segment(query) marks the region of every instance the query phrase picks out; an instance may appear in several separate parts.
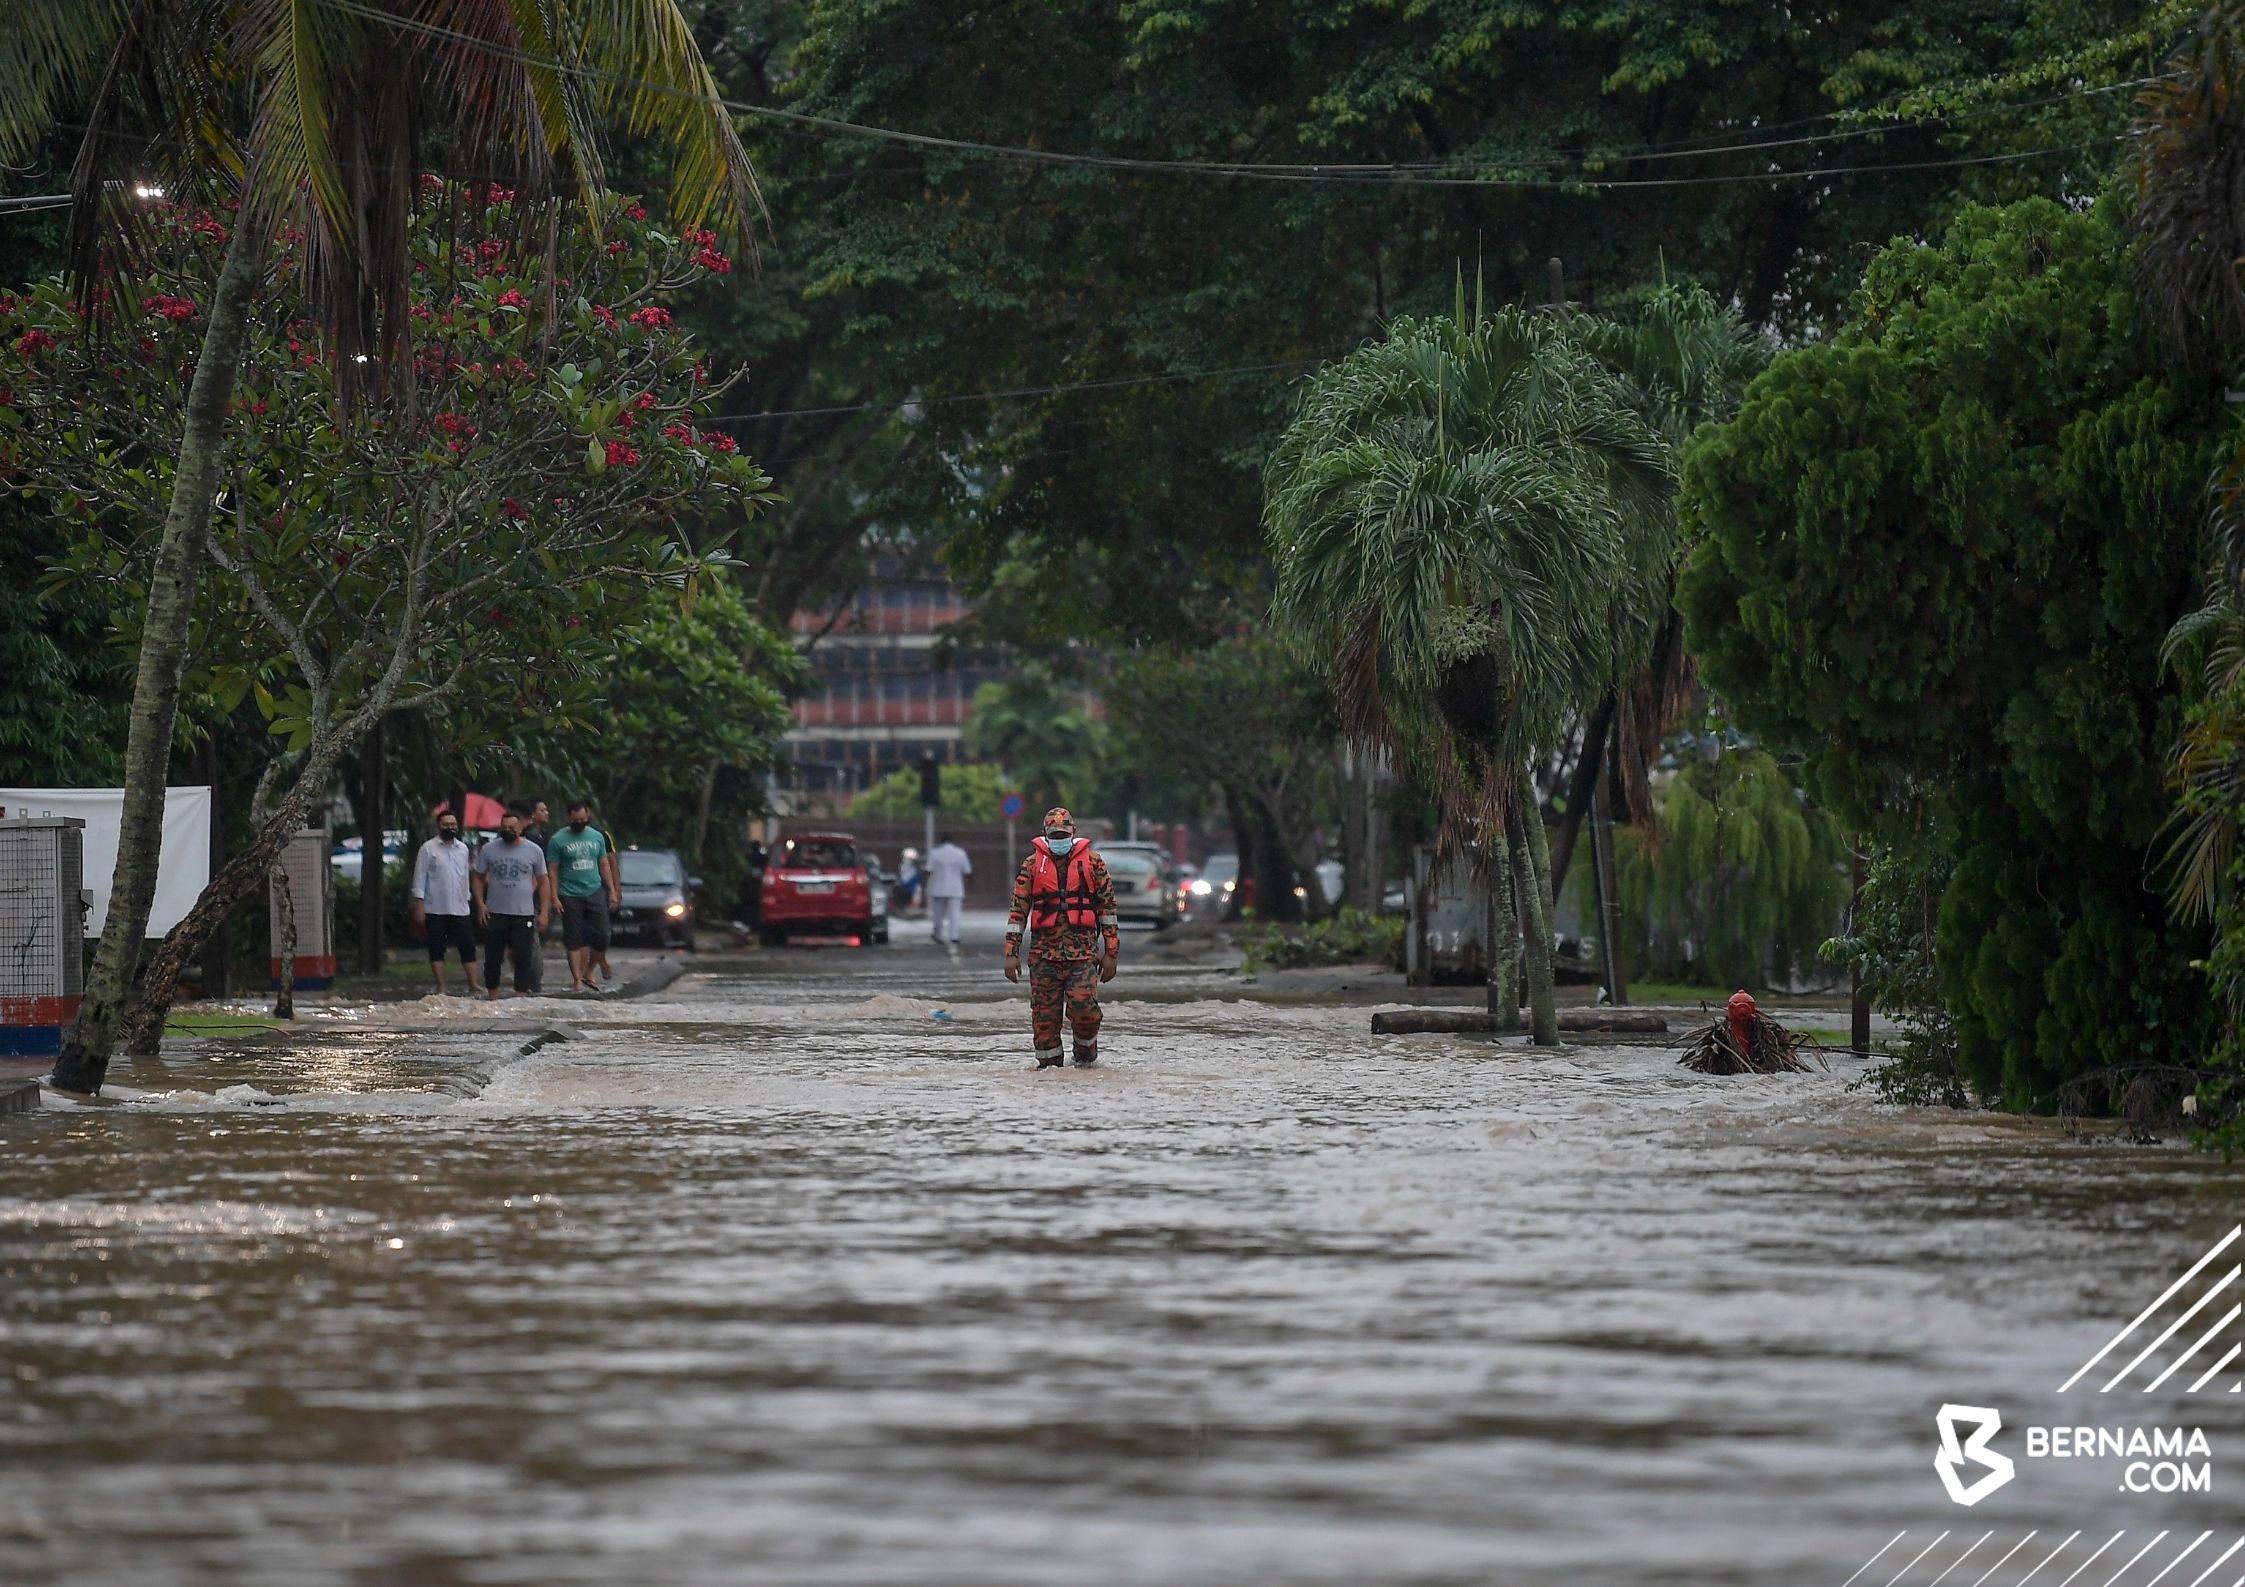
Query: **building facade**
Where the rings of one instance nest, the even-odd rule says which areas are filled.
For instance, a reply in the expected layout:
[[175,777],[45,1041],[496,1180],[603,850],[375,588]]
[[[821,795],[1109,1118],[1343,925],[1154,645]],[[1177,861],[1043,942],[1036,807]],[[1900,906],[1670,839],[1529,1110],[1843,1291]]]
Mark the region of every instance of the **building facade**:
[[794,706],[794,724],[784,739],[782,780],[803,796],[847,796],[930,754],[946,764],[963,758],[962,734],[976,688],[1008,675],[1003,648],[976,651],[939,645],[946,629],[971,612],[954,584],[940,574],[913,574],[884,558],[850,601],[839,612],[798,613],[791,624],[798,645],[806,647],[816,682]]

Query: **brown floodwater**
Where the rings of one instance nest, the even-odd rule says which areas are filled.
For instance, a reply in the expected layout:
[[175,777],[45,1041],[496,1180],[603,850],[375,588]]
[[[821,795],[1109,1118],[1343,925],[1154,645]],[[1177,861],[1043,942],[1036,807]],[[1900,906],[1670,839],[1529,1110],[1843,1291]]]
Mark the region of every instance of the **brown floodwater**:
[[[2122,1495],[2109,1462],[2045,1460],[1970,1512],[1948,1504],[1933,1473],[1934,1412],[1945,1400],[2006,1407],[2007,1423],[2077,1420],[2052,1389],[2239,1219],[2242,1172],[2180,1146],[2073,1142],[2045,1123],[1888,1109],[1846,1088],[1852,1073],[1713,1080],[1648,1047],[1531,1052],[1448,1038],[1371,1038],[1362,1011],[1118,999],[1098,1070],[1030,1073],[1018,1000],[928,1006],[847,986],[701,975],[652,1002],[560,1010],[579,1036],[521,1056],[524,1035],[457,1008],[402,1030],[332,1024],[299,1043],[207,1041],[117,1077],[138,1099],[0,1122],[0,1583],[85,1587],[450,1587],[745,1583],[1840,1583],[1905,1530],[1862,1582],[1926,1583],[1986,1531],[1957,1587],[2025,1532],[2085,1540],[2034,1582],[2055,1583],[2109,1531],[2130,1531],[2079,1580],[2088,1587],[2164,1529],[2128,1587],[2201,1530],[2241,1524],[2245,1405],[2222,1377],[2195,1397],[2134,1400],[2208,1430],[2212,1494]],[[2220,1534],[2161,1585],[2187,1587]],[[1989,1580],[2021,1580],[2038,1541]]]

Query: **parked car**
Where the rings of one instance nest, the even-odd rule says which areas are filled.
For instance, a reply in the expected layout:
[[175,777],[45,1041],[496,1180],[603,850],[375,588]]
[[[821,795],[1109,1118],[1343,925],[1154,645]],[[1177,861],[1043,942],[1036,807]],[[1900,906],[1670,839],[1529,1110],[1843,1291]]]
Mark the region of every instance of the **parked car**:
[[856,937],[861,944],[883,939],[887,910],[876,914],[872,875],[859,858],[854,837],[840,833],[807,833],[787,839],[771,858],[763,880],[759,936],[766,946],[782,946],[791,935],[846,935]]
[[1119,921],[1143,921],[1160,930],[1183,917],[1178,902],[1181,881],[1172,857],[1156,844],[1100,841],[1094,847],[1105,861],[1115,893]]
[[1221,919],[1238,883],[1239,875],[1238,857],[1234,852],[1210,855],[1199,875],[1190,883],[1189,890],[1192,900],[1191,916],[1196,919]]
[[690,948],[696,916],[696,897],[702,880],[687,875],[681,857],[672,849],[628,846],[617,853],[620,904],[611,921],[612,936],[618,941],[651,940],[664,947]]
[[[330,862],[338,878],[359,882],[363,876],[363,837],[352,837],[340,840],[330,855]],[[384,859],[386,876],[402,874],[408,833],[393,829],[384,833]]]

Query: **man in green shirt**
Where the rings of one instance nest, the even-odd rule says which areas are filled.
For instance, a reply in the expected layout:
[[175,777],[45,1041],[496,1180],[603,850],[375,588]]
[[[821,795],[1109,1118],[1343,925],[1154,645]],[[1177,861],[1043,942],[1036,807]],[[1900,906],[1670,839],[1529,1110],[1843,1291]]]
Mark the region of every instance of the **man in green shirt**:
[[563,935],[572,977],[572,991],[597,992],[591,973],[591,961],[596,950],[604,957],[610,940],[610,910],[620,904],[620,887],[614,855],[605,835],[591,824],[589,801],[579,799],[570,804],[568,826],[548,840],[547,847],[563,918]]

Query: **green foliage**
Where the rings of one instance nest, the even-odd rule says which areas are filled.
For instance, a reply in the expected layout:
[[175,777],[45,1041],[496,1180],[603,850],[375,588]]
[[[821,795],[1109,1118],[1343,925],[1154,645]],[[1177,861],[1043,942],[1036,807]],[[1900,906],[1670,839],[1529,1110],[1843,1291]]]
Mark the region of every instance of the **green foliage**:
[[791,719],[789,699],[807,683],[807,668],[787,636],[755,618],[732,577],[721,572],[708,578],[690,609],[671,602],[652,610],[640,625],[616,637],[608,663],[598,670],[600,698],[562,724],[523,722],[481,758],[486,765],[505,765],[522,785],[545,788],[557,823],[572,797],[591,798],[596,819],[622,843],[677,847],[705,881],[707,897],[728,902],[746,869],[745,820],[764,809],[763,775]]
[[[1187,640],[1222,631],[1239,592],[1260,584],[1258,470],[1289,415],[1288,389],[1307,367],[1448,303],[1458,261],[1485,270],[1492,304],[1542,300],[1546,258],[1564,258],[1570,298],[1606,306],[1661,278],[1706,282],[1757,326],[1820,327],[1837,318],[1875,240],[1936,232],[1958,197],[2096,191],[2116,155],[2128,94],[2044,101],[2140,76],[2147,38],[2171,36],[2181,12],[2122,0],[1883,1],[1808,18],[1772,0],[1591,6],[1572,0],[1249,6],[1226,0],[1081,0],[975,9],[926,0],[699,0],[712,61],[732,91],[792,110],[1055,151],[1202,162],[1402,162],[1455,182],[1268,181],[1042,163],[772,128],[750,136],[783,239],[767,295],[728,294],[696,328],[758,374],[757,454],[790,460],[776,586],[841,563],[870,526],[915,524],[978,591],[1017,573],[1021,598],[985,607],[984,622],[1030,640]],[[910,395],[936,399],[908,413],[801,413]],[[1917,124],[1817,118],[1914,104]],[[1031,393],[996,403],[943,400],[997,390]],[[1618,191],[1572,185],[1575,179],[1652,183]],[[1757,180],[1771,170],[1829,172],[1815,179]],[[1146,385],[1099,384],[1136,374],[1180,377]],[[2030,157],[1943,169],[1946,158]]]
[[1201,648],[1153,645],[1119,659],[1106,682],[1105,703],[1115,732],[1114,764],[1145,768],[1172,783],[1193,782],[1219,790],[1231,819],[1247,829],[1246,874],[1254,878],[1266,912],[1288,912],[1296,878],[1306,888],[1316,886],[1311,874],[1322,855],[1317,830],[1331,810],[1336,725],[1321,677],[1267,636],[1246,634]]
[[1272,970],[1372,962],[1389,967],[1400,965],[1406,923],[1399,917],[1368,916],[1353,906],[1343,906],[1331,918],[1306,926],[1290,927],[1273,924],[1249,927],[1240,933],[1244,973],[1256,974]]
[[[1004,819],[1000,804],[1003,794],[1019,786],[1003,767],[963,762],[942,767],[939,818],[964,823],[993,823]],[[918,819],[922,813],[920,773],[915,768],[904,768],[892,773],[858,794],[850,803],[849,814],[859,820],[901,822]],[[1026,809],[1022,820],[1033,823],[1042,813],[1041,808]]]
[[1066,804],[1081,814],[1088,812],[1099,791],[1106,730],[1087,708],[1084,692],[1069,687],[1043,662],[1027,662],[1007,681],[982,684],[976,691],[963,735],[968,753],[1010,768],[1025,796],[1031,821],[1052,804]]
[[[0,604],[0,783],[21,786],[112,786],[121,776],[131,678],[126,654],[105,643],[98,613],[76,602],[43,599],[18,572],[19,584]],[[32,506],[0,499],[0,537],[6,537],[8,562],[26,570],[51,548],[51,532]]]
[[2202,966],[2222,1020],[2221,1033],[2207,1057],[2206,1072],[2196,1091],[2196,1117],[2200,1144],[2222,1151],[2226,1160],[2245,1153],[2245,862],[2238,863],[2216,914],[2215,942]]
[[[369,711],[444,703],[472,687],[494,712],[568,724],[606,681],[617,635],[692,597],[725,558],[684,538],[694,524],[752,513],[769,483],[729,437],[700,427],[712,398],[693,348],[658,300],[709,274],[705,243],[663,233],[635,204],[618,200],[602,224],[565,230],[553,269],[511,235],[504,193],[484,194],[492,234],[457,250],[442,240],[457,193],[430,179],[423,182],[414,237],[417,398],[368,398],[353,423],[337,420],[347,361],[302,319],[306,243],[292,232],[275,244],[272,285],[258,301],[227,431],[228,481],[195,623],[200,669],[187,680],[228,712],[251,700],[286,752],[353,737]],[[113,619],[118,640],[135,640],[179,446],[180,402],[228,225],[219,215],[173,206],[160,213],[150,274],[127,293],[125,333],[76,317],[60,279],[0,301],[0,470],[51,507],[63,542],[48,582]]]
[[2108,216],[2035,201],[1963,214],[1938,245],[1896,242],[1873,263],[1848,325],[1830,341],[1786,354],[1752,385],[1736,420],[1703,431],[1686,459],[1683,515],[1692,550],[1678,596],[1707,676],[1761,740],[1805,754],[1809,789],[1853,830],[1907,844],[1925,812],[1952,839],[1957,866],[1943,898],[1937,959],[1967,1081],[2017,1107],[2049,1106],[2068,1079],[2203,1042],[2210,1010],[2188,967],[2198,942],[2144,883],[2145,856],[2164,819],[2160,759],[2181,718],[2178,698],[2161,680],[2160,640],[2191,599],[2214,406],[2210,388],[2181,380],[2138,333],[2117,232]]
[[1657,795],[1659,839],[1656,847],[1634,828],[1616,827],[1615,860],[1625,931],[1624,951],[1631,970],[1660,979],[1738,987],[1784,987],[1807,970],[1840,921],[1847,897],[1845,840],[1828,813],[1806,801],[1775,757],[1757,747],[1726,752],[1710,763],[1693,756]]
[[1565,320],[1513,310],[1466,313],[1461,295],[1452,317],[1397,321],[1388,336],[1319,372],[1267,468],[1266,524],[1277,575],[1272,618],[1298,657],[1330,680],[1342,720],[1357,738],[1385,743],[1409,757],[1440,792],[1445,824],[1468,841],[1501,819],[1520,767],[1559,741],[1569,720],[1643,656],[1667,599],[1670,455],[1620,379],[1576,342]]
[[1994,1097],[1960,1066],[1956,1030],[1943,1001],[1936,953],[1940,907],[1954,868],[1939,840],[1932,834],[1919,834],[1916,842],[1884,846],[1867,856],[1862,890],[1848,932],[1824,944],[1821,953],[1832,964],[1855,971],[1871,1004],[1896,1019],[1903,1035],[1900,1044],[1858,1082],[1892,1104],[1959,1108],[1988,1105]]

